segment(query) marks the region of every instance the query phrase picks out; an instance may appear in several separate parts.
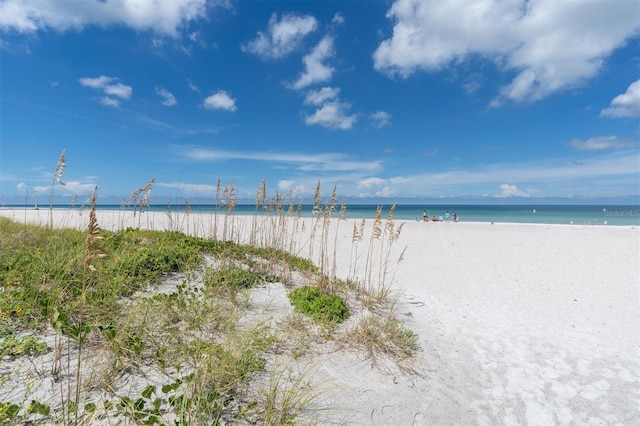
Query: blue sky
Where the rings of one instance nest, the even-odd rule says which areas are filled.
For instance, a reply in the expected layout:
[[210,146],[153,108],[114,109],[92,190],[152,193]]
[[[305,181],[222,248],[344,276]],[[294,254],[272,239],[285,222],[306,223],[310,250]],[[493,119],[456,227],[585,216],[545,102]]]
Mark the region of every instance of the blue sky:
[[117,203],[155,178],[151,202],[209,202],[215,197],[217,181],[234,186],[240,200],[252,202],[263,178],[269,194],[293,192],[297,199],[311,203],[318,180],[326,196],[336,184],[339,195],[351,203],[365,202],[445,200],[515,203],[541,199],[570,202],[609,199],[637,203],[640,198],[640,5],[637,0],[397,0],[393,1],[73,0],[0,0],[0,200],[7,203],[48,202],[57,161],[65,149],[64,186],[55,185],[56,203],[68,203],[76,194],[80,201],[98,184],[99,201]]

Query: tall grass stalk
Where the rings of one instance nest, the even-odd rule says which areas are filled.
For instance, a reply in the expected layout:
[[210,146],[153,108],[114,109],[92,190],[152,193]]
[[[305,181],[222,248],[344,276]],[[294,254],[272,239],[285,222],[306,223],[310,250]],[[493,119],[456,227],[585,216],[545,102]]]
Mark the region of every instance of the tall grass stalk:
[[254,214],[252,220],[251,230],[250,235],[249,244],[257,244],[258,232],[258,224],[259,216],[261,216],[263,211],[267,208],[266,204],[267,196],[266,181],[267,180],[263,179],[260,184],[255,197],[255,207]]
[[310,369],[308,368],[294,378],[291,369],[280,368],[270,373],[268,387],[265,397],[264,418],[264,426],[296,424],[296,420],[303,411],[319,397],[325,392],[323,390],[311,388],[309,382]]
[[364,217],[358,227],[354,221],[352,236],[352,241],[350,253],[350,261],[348,274],[350,279],[357,281],[357,267],[359,259],[358,250],[359,244],[363,239],[365,223],[366,223]]
[[53,228],[53,207],[54,191],[56,183],[60,184],[62,186],[66,185],[63,180],[64,174],[64,170],[66,166],[66,162],[65,155],[66,149],[63,150],[58,160],[53,177],[49,203],[49,216],[50,228]]
[[186,232],[189,236],[190,234],[190,222],[191,206],[190,202],[187,200],[185,203],[185,207],[186,227]]
[[332,257],[333,261],[331,271],[330,280],[329,278],[330,286],[334,284],[336,280],[337,260],[337,250],[338,244],[339,226],[341,221],[346,221],[346,215],[347,209],[346,202],[343,198],[340,208],[338,219],[336,226],[334,237],[333,250],[333,255]]
[[390,208],[386,219],[380,245],[380,252],[379,257],[381,264],[380,264],[378,280],[378,291],[380,294],[384,293],[385,282],[391,245],[395,239],[395,223],[393,219],[393,215],[396,209],[396,204],[394,203]]
[[221,189],[222,191],[221,182],[221,178],[218,176],[216,188],[216,192],[214,208],[213,216],[212,237],[216,241],[218,238],[217,232],[218,226],[218,211],[220,203]]
[[382,234],[383,227],[382,226],[382,207],[378,206],[376,210],[375,218],[374,219],[372,233],[370,237],[366,260],[364,273],[365,277],[363,284],[366,286],[372,286],[372,278],[374,254],[374,242],[379,241]]
[[334,185],[330,200],[325,204],[322,223],[322,237],[320,245],[320,258],[321,272],[324,276],[329,274],[329,260],[328,251],[329,235],[328,235],[332,217],[337,205],[337,199],[336,194],[338,186]]
[[323,216],[322,203],[320,196],[321,192],[320,181],[318,181],[314,195],[314,198],[312,208],[312,214],[313,220],[309,242],[309,259],[312,260],[315,240],[315,234],[320,224],[320,222]]

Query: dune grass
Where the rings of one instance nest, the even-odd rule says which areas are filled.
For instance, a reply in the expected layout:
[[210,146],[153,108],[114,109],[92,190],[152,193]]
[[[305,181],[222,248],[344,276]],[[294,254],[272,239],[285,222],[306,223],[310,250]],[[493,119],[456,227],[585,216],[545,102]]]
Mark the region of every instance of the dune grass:
[[[380,317],[373,311],[341,329],[335,326],[353,312],[387,304],[393,267],[390,248],[399,238],[402,226],[395,227],[392,207],[384,223],[380,207],[364,253],[358,253],[358,245],[365,235],[365,221],[354,228],[347,281],[340,280],[336,273],[337,224],[346,218],[346,202],[338,206],[335,186],[328,201],[322,202],[319,182],[314,199],[312,228],[305,241],[300,201],[290,194],[269,196],[264,180],[257,191],[255,212],[250,222],[250,245],[239,244],[241,230],[232,214],[237,202],[235,186],[218,182],[217,205],[212,214],[213,233],[206,238],[190,236],[189,210],[181,223],[168,207],[171,230],[152,230],[154,223],[141,223],[142,212],[148,206],[154,179],[129,197],[136,228],[108,231],[100,229],[96,215],[97,186],[90,196],[91,204],[86,231],[54,228],[51,212],[46,227],[0,219],[0,363],[25,357],[47,367],[33,381],[50,376],[55,386],[46,402],[33,399],[28,390],[0,387],[0,425],[30,422],[81,424],[110,423],[118,418],[136,424],[210,424],[246,421],[255,424],[290,424],[319,394],[300,379],[290,381],[280,367],[265,372],[269,352],[288,350],[293,360],[309,350],[308,339],[312,322],[332,325],[322,333],[339,333],[372,356],[388,356],[404,363],[417,351],[416,337],[387,311]],[[281,281],[291,294],[292,304],[311,320],[302,320],[299,313],[289,317],[278,329],[266,322],[250,323],[243,320],[251,307],[248,301],[252,287]],[[271,379],[260,397],[244,393],[255,374],[268,374]],[[61,184],[63,166],[59,163],[54,181]],[[47,343],[38,336],[53,335]],[[11,382],[4,376],[0,385]]]

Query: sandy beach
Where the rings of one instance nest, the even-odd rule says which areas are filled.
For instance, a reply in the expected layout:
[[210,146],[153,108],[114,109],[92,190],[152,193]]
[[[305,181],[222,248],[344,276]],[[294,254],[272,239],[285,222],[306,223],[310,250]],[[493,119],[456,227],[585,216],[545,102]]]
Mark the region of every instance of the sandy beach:
[[[419,336],[421,350],[413,364],[414,373],[372,367],[371,361],[361,354],[349,351],[322,354],[309,362],[314,368],[314,381],[331,384],[316,404],[332,407],[319,424],[390,425],[512,425],[636,424],[640,423],[640,229],[632,227],[466,223],[429,223],[406,221],[388,258],[397,260],[405,248],[402,261],[392,265],[391,285],[396,311],[403,324]],[[100,228],[114,230],[138,225],[159,230],[176,230],[207,237],[212,235],[211,215],[144,213],[138,219],[117,211],[97,211]],[[336,274],[340,279],[349,277],[353,227],[361,221],[334,219]],[[19,221],[48,224],[49,210],[0,209],[0,215]],[[85,229],[89,212],[54,211],[54,226]],[[289,309],[285,293],[273,288],[255,296],[269,299],[275,316]],[[249,242],[248,227],[238,216],[233,240]],[[303,257],[309,251],[302,234],[293,252]]]

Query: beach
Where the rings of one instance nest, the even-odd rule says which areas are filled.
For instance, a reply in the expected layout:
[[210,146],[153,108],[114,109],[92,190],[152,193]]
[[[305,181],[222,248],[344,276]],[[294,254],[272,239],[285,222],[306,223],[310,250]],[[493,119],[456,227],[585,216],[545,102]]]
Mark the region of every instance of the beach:
[[[640,412],[640,227],[606,226],[480,223],[426,223],[415,221],[395,221],[396,230],[402,224],[401,231],[385,258],[392,259],[388,279],[395,312],[404,325],[418,336],[421,349],[413,361],[411,371],[375,368],[365,354],[349,351],[325,353],[305,362],[314,367],[313,380],[330,385],[315,404],[333,407],[319,424],[394,425],[594,424],[639,424]],[[138,226],[162,230],[174,230],[210,238],[213,232],[212,215],[190,214],[140,213],[136,218],[130,213],[97,210],[97,220],[103,230],[115,230]],[[336,277],[345,279],[354,275],[350,259],[353,246],[353,229],[362,222],[356,218],[343,221],[332,219],[330,233]],[[0,215],[16,221],[49,224],[49,210],[0,209]],[[54,210],[52,219],[55,227],[86,228],[88,212]],[[251,241],[249,217],[235,217],[230,238],[244,244]],[[305,257],[310,251],[307,235],[314,226],[307,218],[296,244],[288,244],[294,254]],[[275,316],[288,302],[283,291],[265,291],[258,296],[269,299]],[[263,226],[274,223],[265,219]]]

